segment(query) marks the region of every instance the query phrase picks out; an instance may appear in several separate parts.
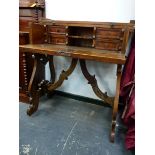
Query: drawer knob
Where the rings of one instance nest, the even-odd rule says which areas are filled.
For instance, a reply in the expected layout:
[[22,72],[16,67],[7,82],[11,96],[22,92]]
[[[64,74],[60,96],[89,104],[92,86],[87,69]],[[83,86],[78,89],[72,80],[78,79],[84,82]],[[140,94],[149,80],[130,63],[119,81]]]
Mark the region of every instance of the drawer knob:
[[35,57],[35,55],[33,53],[32,56],[33,60]]
[[126,31],[124,30],[126,29],[122,29],[122,32]]
[[120,46],[119,45],[118,50],[121,50],[123,48]]
[[64,51],[60,50],[59,49],[58,53],[66,53]]

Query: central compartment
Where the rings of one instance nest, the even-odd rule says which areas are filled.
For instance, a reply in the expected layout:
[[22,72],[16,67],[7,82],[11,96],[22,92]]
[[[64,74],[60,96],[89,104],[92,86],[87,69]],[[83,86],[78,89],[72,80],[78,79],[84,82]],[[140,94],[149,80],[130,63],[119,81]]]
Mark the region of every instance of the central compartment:
[[85,27],[73,26],[69,26],[68,29],[68,45],[73,46],[88,47],[93,47],[93,40],[94,36],[93,38],[94,28],[92,27]]

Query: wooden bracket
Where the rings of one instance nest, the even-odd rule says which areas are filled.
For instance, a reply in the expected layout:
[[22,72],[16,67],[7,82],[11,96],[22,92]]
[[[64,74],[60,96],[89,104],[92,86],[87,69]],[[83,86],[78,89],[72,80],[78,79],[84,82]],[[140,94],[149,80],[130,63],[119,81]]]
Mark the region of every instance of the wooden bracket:
[[94,92],[98,97],[112,106],[113,106],[114,99],[113,97],[109,97],[107,94],[107,92],[104,93],[99,89],[96,78],[95,79],[95,75],[90,75],[86,67],[86,65],[85,60],[80,59],[80,64],[82,72],[85,77],[88,81],[88,85],[89,84],[91,85]]
[[54,90],[60,86],[62,85],[63,81],[68,79],[68,77],[74,70],[76,66],[78,59],[72,59],[71,65],[70,66],[67,71],[64,71],[64,69],[61,73],[58,81],[54,83],[50,84],[49,83],[47,87],[49,88],[46,88],[50,91],[53,91]]

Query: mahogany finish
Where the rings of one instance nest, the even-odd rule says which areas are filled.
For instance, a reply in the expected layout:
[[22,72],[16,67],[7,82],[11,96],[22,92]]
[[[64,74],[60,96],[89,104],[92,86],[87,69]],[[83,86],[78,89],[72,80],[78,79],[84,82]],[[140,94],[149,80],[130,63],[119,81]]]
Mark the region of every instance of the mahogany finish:
[[[121,74],[122,70],[122,66],[125,62],[125,53],[129,37],[129,36],[134,30],[134,24],[128,23],[114,23],[92,22],[83,22],[63,21],[43,20],[39,22],[41,23],[31,25],[30,38],[30,44],[26,45],[20,45],[20,52],[33,53],[35,61],[30,81],[28,85],[28,90],[30,97],[30,106],[27,112],[28,115],[32,115],[38,109],[39,101],[39,97],[41,93],[49,93],[62,85],[64,81],[68,79],[67,77],[73,72],[75,68],[78,61],[79,60],[82,72],[84,76],[88,81],[88,84],[90,84],[95,94],[102,100],[106,102],[111,105],[113,110],[112,115],[112,120],[110,136],[110,141],[114,142],[116,122],[116,118],[118,109],[119,94]],[[91,75],[88,71],[86,65],[86,60],[99,61],[105,63],[110,63],[117,64],[117,70],[116,93],[114,97],[109,97],[106,92],[102,92],[98,85],[96,80],[95,75]],[[43,80],[38,83],[38,88],[33,91],[32,87],[37,70],[39,70],[38,63],[40,62],[45,65],[48,61],[50,65],[51,81]],[[69,67],[66,71],[62,70],[58,80],[55,82],[55,70],[53,62],[53,56],[60,56],[71,57],[72,59],[71,65]]]
[[[31,22],[38,22],[38,21],[40,18],[46,16],[44,15],[45,9],[45,4],[44,0],[19,0],[19,40],[19,44],[21,45],[30,43],[30,39],[29,35],[30,31]],[[19,92],[20,92],[19,96],[19,100],[23,102],[29,102],[28,89],[28,84],[30,80],[31,74],[33,67],[34,60],[32,58],[32,54],[30,53],[21,53],[20,51],[19,56]],[[38,81],[39,80],[44,78],[44,69],[45,68],[41,67],[40,74],[36,75],[35,79]]]

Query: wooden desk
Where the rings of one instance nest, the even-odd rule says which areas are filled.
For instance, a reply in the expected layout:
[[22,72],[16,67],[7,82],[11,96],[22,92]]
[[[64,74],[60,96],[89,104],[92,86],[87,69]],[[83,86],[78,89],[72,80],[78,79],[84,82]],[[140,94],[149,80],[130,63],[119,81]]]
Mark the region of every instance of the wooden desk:
[[[39,102],[39,98],[40,94],[44,93],[48,93],[52,91],[61,86],[64,80],[67,80],[67,78],[74,70],[78,61],[80,62],[81,70],[90,85],[91,85],[94,92],[99,98],[111,105],[113,109],[112,116],[112,122],[111,127],[110,138],[111,142],[114,142],[115,131],[116,123],[116,119],[118,108],[119,95],[122,66],[125,62],[125,51],[132,25],[131,24],[109,23],[79,22],[44,21],[43,23],[37,24],[32,24],[30,34],[30,44],[26,45],[20,45],[20,52],[32,53],[32,57],[34,58],[34,65],[30,81],[28,86],[28,90],[30,97],[30,106],[27,112],[28,115],[32,115],[38,108]],[[110,63],[117,64],[117,70],[116,93],[114,97],[109,97],[106,92],[102,92],[99,88],[95,75],[92,75],[88,72],[85,61],[87,60],[98,61],[105,63]],[[35,91],[31,89],[35,75],[39,67],[37,66],[38,62],[42,62],[44,64],[49,63],[51,75],[51,81],[43,80],[38,83],[38,87]],[[55,71],[53,61],[53,56],[60,56],[71,57],[72,59],[71,65],[69,67],[66,71],[62,70],[59,79],[55,82]]]

